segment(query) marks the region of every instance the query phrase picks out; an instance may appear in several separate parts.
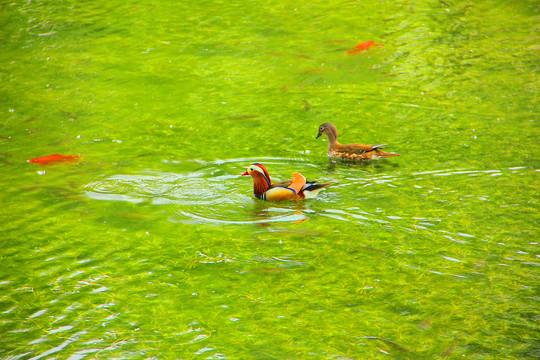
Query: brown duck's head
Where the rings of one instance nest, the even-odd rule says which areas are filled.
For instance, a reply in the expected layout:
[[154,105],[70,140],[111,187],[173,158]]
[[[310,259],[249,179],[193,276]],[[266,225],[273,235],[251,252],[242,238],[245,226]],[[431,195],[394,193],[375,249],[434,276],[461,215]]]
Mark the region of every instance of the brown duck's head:
[[333,136],[336,140],[338,136],[338,133],[336,127],[332,124],[328,122],[327,122],[320,125],[318,133],[316,137],[316,139],[320,137],[322,134],[326,134],[329,137],[333,135]]

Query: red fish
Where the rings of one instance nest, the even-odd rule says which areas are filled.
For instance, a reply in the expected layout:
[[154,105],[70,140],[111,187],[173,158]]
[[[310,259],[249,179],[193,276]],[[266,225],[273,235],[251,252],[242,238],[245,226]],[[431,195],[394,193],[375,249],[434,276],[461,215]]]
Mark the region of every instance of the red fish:
[[52,155],[41,157],[36,158],[28,160],[28,162],[32,163],[36,163],[42,166],[45,165],[50,165],[51,163],[58,162],[73,162],[77,161],[81,157],[78,155],[70,155],[52,154]]
[[347,54],[355,54],[360,52],[367,51],[370,47],[374,46],[378,47],[382,47],[384,45],[380,44],[375,44],[374,41],[370,40],[362,43],[356,46],[354,49],[347,51]]

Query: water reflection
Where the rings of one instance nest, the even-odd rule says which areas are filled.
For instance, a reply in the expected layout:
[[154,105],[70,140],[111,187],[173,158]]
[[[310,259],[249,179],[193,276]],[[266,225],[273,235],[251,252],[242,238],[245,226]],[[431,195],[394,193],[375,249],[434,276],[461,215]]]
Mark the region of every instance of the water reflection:
[[105,179],[91,183],[85,186],[87,196],[93,200],[116,201],[124,201],[134,203],[146,203],[157,206],[173,206],[169,220],[173,222],[192,224],[238,225],[251,224],[263,225],[278,222],[301,222],[307,220],[308,209],[303,201],[278,203],[263,202],[252,197],[252,182],[240,176],[246,166],[254,162],[262,161],[275,167],[302,167],[315,167],[315,165],[302,161],[278,158],[253,159],[241,158],[219,160],[207,162],[197,160],[191,161],[202,165],[197,169],[186,174],[153,172],[137,175],[115,175]]
[[[487,170],[451,169],[413,172],[409,175],[395,172],[389,175],[387,166],[397,165],[384,160],[342,165],[331,159],[328,168],[334,177],[327,180],[333,183],[329,191],[314,202],[320,210],[314,212],[309,201],[274,203],[253,199],[251,182],[240,176],[247,164],[260,161],[272,166],[276,175],[319,166],[303,160],[278,158],[235,158],[208,162],[197,160],[190,161],[199,165],[196,170],[185,173],[168,173],[152,172],[134,175],[115,175],[89,184],[84,187],[88,198],[96,200],[147,203],[153,206],[167,207],[165,212],[171,222],[190,224],[236,225],[255,224],[262,226],[278,222],[299,223],[307,220],[313,216],[320,216],[343,222],[355,222],[366,227],[377,224],[393,228],[399,222],[399,227],[408,232],[424,231],[432,232],[441,221],[437,218],[421,216],[406,217],[401,214],[392,214],[390,209],[364,211],[354,207],[339,208],[355,198],[358,205],[364,202],[375,203],[374,199],[392,194],[392,188],[401,191],[410,186],[406,192],[426,197],[426,202],[444,203],[458,195],[456,190],[433,186],[435,178],[455,176],[501,175],[528,170],[524,167],[514,167],[504,170],[491,169]],[[476,236],[463,233],[453,234],[444,234],[445,238],[456,243],[465,244]],[[460,206],[468,206],[474,198],[490,201],[488,196],[468,195],[459,196]],[[326,203],[333,203],[338,207],[320,208]],[[182,165],[181,161],[174,164]]]
[[206,217],[201,216],[196,214],[185,212],[176,213],[178,216],[191,218],[193,220],[176,220],[174,217],[169,219],[174,222],[178,222],[196,224],[200,224],[207,223],[220,225],[229,224],[243,225],[244,224],[256,224],[263,225],[276,222],[295,222],[304,220],[307,218],[300,212],[296,212],[292,214],[288,214],[275,216],[270,217],[269,215],[267,219],[257,220],[224,220]]
[[[87,185],[85,189],[89,198],[102,201],[124,201],[146,204],[159,210],[152,215],[137,216],[135,212],[120,212],[127,219],[164,218],[176,224],[221,226],[228,225],[235,227],[252,225],[252,234],[263,237],[282,234],[285,239],[292,236],[319,239],[330,233],[339,235],[341,226],[354,227],[358,237],[375,235],[388,241],[381,243],[381,253],[407,257],[402,266],[421,272],[461,279],[482,276],[475,265],[482,262],[473,257],[461,255],[464,251],[483,247],[489,234],[473,231],[461,215],[464,207],[480,206],[496,202],[501,208],[507,206],[504,199],[497,199],[491,194],[464,193],[461,188],[469,183],[471,175],[488,183],[510,174],[532,171],[524,167],[501,169],[447,169],[406,173],[371,163],[355,167],[343,166],[333,163],[331,171],[326,172],[317,165],[304,160],[275,158],[257,159],[239,158],[207,162],[195,160],[196,169],[182,173],[149,172],[135,175],[115,175]],[[251,180],[240,176],[247,165],[259,161],[272,165],[276,176],[290,174],[294,171],[311,171],[315,168],[334,184],[316,200],[278,203],[263,201],[253,198]],[[509,266],[504,262],[518,261],[527,266],[537,266],[528,255],[510,253],[499,264]],[[428,256],[424,251],[424,243],[445,249]],[[107,293],[109,288],[105,285],[92,288],[91,294]],[[273,266],[264,271],[282,271],[280,266]],[[185,163],[177,162],[178,168],[186,169]],[[424,259],[419,262],[416,257],[421,253]],[[458,218],[460,226],[454,224]],[[60,287],[60,280],[55,284]]]
[[[108,336],[100,331],[102,346],[98,348],[84,349],[91,341],[82,342],[81,339],[93,331],[108,327],[108,323],[117,318],[119,314],[111,314],[108,309],[116,304],[110,302],[110,296],[104,293],[107,288],[103,282],[115,281],[108,276],[104,275],[89,276],[85,279],[81,279],[81,275],[87,273],[96,273],[96,267],[103,264],[92,259],[75,260],[68,257],[68,253],[57,245],[49,248],[45,247],[31,254],[36,275],[40,279],[47,285],[43,288],[24,287],[15,289],[8,289],[12,295],[4,297],[3,301],[7,304],[18,302],[21,306],[14,306],[3,312],[2,316],[9,314],[18,320],[18,326],[5,335],[10,342],[18,341],[21,352],[17,355],[8,358],[43,359],[64,351],[71,344],[77,342],[81,344],[75,354],[71,356],[66,355],[61,357],[72,359],[81,359],[88,353],[111,350],[112,346],[104,339]],[[53,296],[46,301],[35,302],[36,296],[42,296],[44,288]],[[87,324],[93,320],[97,322],[97,326]],[[64,254],[60,256],[50,256],[58,253]],[[26,341],[21,340],[23,333]],[[36,304],[41,304],[40,308],[36,308]],[[115,348],[122,344],[114,344]]]
[[[443,170],[430,171],[420,172],[415,172],[411,175],[427,175],[440,176],[463,175],[489,174],[496,175],[501,175],[501,170],[477,170],[455,169],[447,169]],[[524,167],[519,167],[519,169],[524,169]],[[510,168],[513,169],[515,168]]]
[[334,171],[341,167],[373,169],[383,169],[392,168],[396,169],[400,167],[399,163],[393,162],[386,159],[375,160],[367,161],[353,161],[344,159],[340,159],[328,158],[328,163],[327,167],[326,167],[328,171]]

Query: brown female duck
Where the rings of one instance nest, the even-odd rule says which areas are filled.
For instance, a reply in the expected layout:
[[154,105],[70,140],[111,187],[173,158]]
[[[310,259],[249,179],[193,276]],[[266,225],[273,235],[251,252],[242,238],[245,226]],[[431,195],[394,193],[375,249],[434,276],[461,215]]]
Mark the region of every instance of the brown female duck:
[[319,138],[322,134],[326,134],[329,141],[328,156],[333,158],[351,160],[375,160],[388,157],[399,156],[399,154],[385,152],[381,150],[386,144],[373,145],[353,144],[342,145],[337,141],[338,135],[337,128],[332,124],[327,122],[320,125],[318,134],[315,138]]

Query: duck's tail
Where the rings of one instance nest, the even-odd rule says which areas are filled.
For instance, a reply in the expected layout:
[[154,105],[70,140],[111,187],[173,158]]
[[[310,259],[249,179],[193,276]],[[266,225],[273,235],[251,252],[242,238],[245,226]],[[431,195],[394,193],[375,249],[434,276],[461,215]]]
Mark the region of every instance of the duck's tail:
[[389,157],[400,156],[400,154],[384,152],[384,151],[379,150],[378,153],[378,157],[383,158]]
[[323,183],[319,184],[315,182],[307,182],[305,186],[302,191],[302,192],[306,199],[312,198],[316,197],[319,192],[325,187],[331,185],[331,183]]

